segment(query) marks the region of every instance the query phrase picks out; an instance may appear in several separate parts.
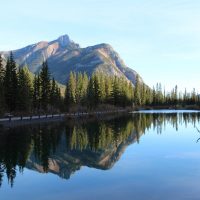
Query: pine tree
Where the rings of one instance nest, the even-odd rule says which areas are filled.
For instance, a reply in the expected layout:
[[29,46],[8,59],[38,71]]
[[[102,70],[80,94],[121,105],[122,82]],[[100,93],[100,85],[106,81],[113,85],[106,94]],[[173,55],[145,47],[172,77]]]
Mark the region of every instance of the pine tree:
[[0,115],[5,109],[5,104],[4,93],[4,89],[3,84],[5,72],[3,66],[3,62],[1,54],[0,55]]
[[56,102],[55,103],[56,99],[56,95],[55,97],[56,93],[56,86],[55,79],[53,78],[51,86],[50,95],[50,104],[52,107],[53,108]]
[[101,91],[100,84],[100,78],[98,73],[95,73],[93,77],[92,76],[94,87],[93,85],[94,90],[93,94],[94,92],[94,106],[97,106],[101,101],[101,93],[100,89]]
[[15,111],[16,111],[17,106],[18,88],[18,79],[17,75],[16,64],[14,60],[12,52],[11,51],[10,56],[7,61],[5,72],[4,83],[5,99],[7,106],[7,108],[10,112]]
[[60,111],[61,110],[63,109],[63,99],[61,95],[61,91],[58,85],[56,83],[55,96],[55,103],[54,108]]
[[66,88],[65,97],[65,101],[67,104],[68,109],[70,106],[75,105],[76,101],[76,74],[72,72],[70,72],[70,74],[68,82]]
[[184,92],[183,99],[183,104],[186,105],[188,100],[187,97],[187,92],[186,87]]
[[106,81],[105,77],[102,73],[98,73],[97,75],[99,80],[99,91],[100,99],[100,103],[103,104],[105,103],[106,95],[105,81]]
[[113,81],[112,92],[111,93],[113,106],[114,105],[116,106],[120,104],[120,87],[119,80],[117,76],[115,76]]
[[139,79],[139,77],[137,74],[136,79],[135,87],[134,94],[134,99],[135,105],[141,105],[141,87]]
[[176,84],[174,91],[174,105],[177,105],[178,103],[178,86]]
[[197,103],[197,96],[195,88],[194,88],[191,94],[191,104],[193,104],[193,105]]
[[112,81],[111,77],[107,76],[106,75],[104,83],[105,85],[105,103],[109,104],[110,102],[111,104],[111,99],[112,85]]
[[127,80],[123,78],[118,78],[119,86],[119,90],[118,105],[121,106],[125,107],[129,105],[131,104],[129,104],[131,91],[129,91],[129,84]]
[[60,90],[56,82],[55,83],[55,79],[53,78],[51,86],[50,99],[50,103],[52,111],[55,110],[59,110],[61,105],[61,97]]
[[82,102],[83,94],[83,77],[82,73],[79,72],[77,76],[76,77],[76,93],[75,91],[76,95],[75,93],[76,99],[76,103],[79,104]]
[[44,63],[43,61],[42,68],[40,74],[41,90],[41,106],[44,112],[48,111],[48,107],[50,102],[50,93],[51,87],[50,74],[47,62],[46,60]]
[[152,104],[155,105],[156,105],[157,98],[156,97],[156,91],[154,87],[153,86],[152,97]]
[[33,107],[34,111],[39,112],[41,108],[41,88],[40,77],[39,75],[35,75],[34,77],[33,84],[33,95],[32,99]]
[[128,86],[128,93],[129,101],[129,105],[132,106],[133,105],[134,95],[134,89],[132,83],[129,83]]
[[84,71],[83,75],[82,88],[82,96],[83,94],[81,102],[83,106],[84,105],[85,105],[87,101],[87,90],[89,82],[89,80],[87,75]]
[[68,88],[68,84],[67,82],[64,96],[64,109],[67,111],[69,111],[69,93]]
[[4,76],[5,71],[3,67],[3,61],[1,53],[0,55],[0,81],[3,82]]
[[141,84],[141,95],[140,93],[141,101],[141,105],[145,105],[146,103],[146,98],[147,100],[146,93],[146,89],[145,84]]
[[29,74],[29,71],[27,67],[19,69],[18,76],[18,97],[17,102],[18,100],[17,106],[18,104],[18,110],[21,111],[25,112],[29,112],[31,111],[32,99],[32,85]]
[[92,76],[89,81],[87,93],[88,105],[91,108],[93,108],[97,106],[101,103],[102,96],[100,95],[102,94],[100,86],[100,74],[97,72],[96,72],[92,74]]
[[149,88],[147,88],[146,91],[146,103],[144,104],[148,105],[152,105],[153,101],[153,93],[151,89]]
[[95,94],[94,89],[95,91],[94,86],[94,80],[93,76],[92,76],[89,81],[87,92],[87,100],[88,106],[89,108],[93,108],[95,106],[95,102],[94,104],[95,100]]

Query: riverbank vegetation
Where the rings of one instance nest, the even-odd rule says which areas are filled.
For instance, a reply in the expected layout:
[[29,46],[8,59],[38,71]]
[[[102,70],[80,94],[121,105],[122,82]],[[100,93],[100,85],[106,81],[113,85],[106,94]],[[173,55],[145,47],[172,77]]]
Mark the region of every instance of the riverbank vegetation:
[[79,73],[71,72],[66,87],[64,94],[62,94],[59,86],[50,73],[47,62],[44,62],[39,72],[34,75],[30,72],[27,66],[21,66],[17,67],[11,51],[11,53],[4,69],[3,62],[0,55],[0,113],[18,113],[22,114],[31,113],[42,113],[65,112],[71,112],[93,110],[105,110],[130,107],[130,109],[143,108],[171,108],[194,107],[198,109],[200,104],[200,96],[196,93],[195,89],[191,92],[186,91],[183,93],[179,92],[177,86],[170,92],[166,92],[162,88],[161,84],[157,84],[155,88],[151,88],[139,80],[137,76],[135,86],[128,80],[117,76],[113,77],[104,74],[100,72],[96,72],[89,76],[85,73]]

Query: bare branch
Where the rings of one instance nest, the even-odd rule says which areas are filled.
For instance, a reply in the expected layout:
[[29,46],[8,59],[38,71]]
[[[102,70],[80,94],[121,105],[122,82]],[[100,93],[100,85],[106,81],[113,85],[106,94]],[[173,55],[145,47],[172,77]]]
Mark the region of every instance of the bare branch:
[[196,126],[197,131],[200,133],[200,131]]

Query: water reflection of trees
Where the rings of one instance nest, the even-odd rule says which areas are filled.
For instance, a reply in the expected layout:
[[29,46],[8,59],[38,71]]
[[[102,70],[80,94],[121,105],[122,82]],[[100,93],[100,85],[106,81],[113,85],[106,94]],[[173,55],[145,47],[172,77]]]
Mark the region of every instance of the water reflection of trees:
[[[184,125],[187,127],[189,123],[195,127],[200,120],[200,113],[172,113],[166,114],[162,113],[146,114],[139,113],[132,116],[115,118],[107,121],[97,121],[86,123],[75,124],[61,123],[57,123],[49,125],[36,125],[13,128],[2,130],[0,134],[0,184],[2,184],[3,180],[6,176],[11,186],[13,185],[17,172],[21,172],[22,173],[27,164],[28,160],[33,157],[35,162],[38,162],[42,167],[44,172],[49,172],[49,158],[63,151],[67,153],[71,152],[70,156],[78,155],[79,157],[88,155],[88,159],[84,159],[85,165],[90,165],[94,167],[98,167],[96,163],[92,163],[92,160],[96,154],[101,155],[109,155],[104,153],[114,149],[115,154],[120,155],[121,148],[119,149],[120,145],[128,145],[132,142],[138,142],[141,135],[151,128],[155,129],[160,135],[165,128],[169,124],[177,130],[179,125]],[[76,166],[76,162],[71,170],[74,171],[81,166]],[[117,158],[113,159],[108,162],[116,162]],[[110,166],[103,166],[106,168]],[[80,165],[84,163],[79,163]]]
[[112,145],[113,146],[117,145],[121,142],[127,139],[134,129],[134,125],[131,120],[131,118],[123,118],[126,120],[117,119],[106,122],[101,122],[85,123],[81,125],[74,126],[68,127],[70,126],[66,126],[66,136],[67,148],[70,150],[77,150],[82,151],[86,149],[93,151],[103,150],[107,148]]

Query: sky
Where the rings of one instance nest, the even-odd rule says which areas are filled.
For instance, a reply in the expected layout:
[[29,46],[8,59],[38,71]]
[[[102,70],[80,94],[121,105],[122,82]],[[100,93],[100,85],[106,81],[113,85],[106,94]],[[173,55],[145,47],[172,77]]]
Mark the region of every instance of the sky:
[[62,0],[5,0],[0,0],[1,11],[0,12],[0,50],[11,50],[20,48],[43,40],[50,41],[64,34],[68,34],[72,40],[84,47],[101,43],[110,43],[127,65],[138,72],[149,86],[152,86],[159,82],[168,90],[177,85],[180,90],[197,88],[195,89],[200,92],[200,11],[200,0],[169,0],[165,1],[159,0]]

